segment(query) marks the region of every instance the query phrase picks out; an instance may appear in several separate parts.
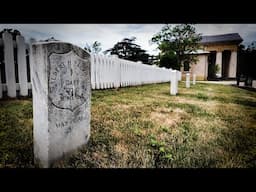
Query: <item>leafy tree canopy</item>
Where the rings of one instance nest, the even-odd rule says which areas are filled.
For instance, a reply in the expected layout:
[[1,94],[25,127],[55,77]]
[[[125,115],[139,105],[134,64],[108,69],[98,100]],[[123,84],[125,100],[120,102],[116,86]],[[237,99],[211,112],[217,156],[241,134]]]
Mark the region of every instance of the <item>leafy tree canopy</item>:
[[249,45],[247,47],[243,45],[244,44],[239,45],[238,50],[238,63],[237,70],[238,76],[242,75],[249,76],[255,78],[256,78],[256,67],[255,63],[256,57],[256,41],[254,41]]
[[[181,24],[173,26],[169,24],[166,24],[161,30],[161,31],[153,36],[151,40],[153,43],[157,43],[158,47],[161,52],[160,57],[160,64],[161,62],[161,58],[166,60],[165,61],[164,63],[168,63],[166,58],[169,58],[171,64],[172,63],[173,63],[171,67],[174,68],[178,68],[184,65],[184,63],[191,64],[191,63],[195,63],[197,61],[197,57],[193,53],[197,51],[200,47],[199,43],[201,39],[201,34],[197,34],[194,25],[190,24]],[[176,60],[177,63],[173,62]]]
[[103,52],[106,54],[110,53],[112,55],[118,55],[119,58],[125,59],[133,61],[141,61],[146,64],[150,64],[153,62],[150,55],[146,53],[146,50],[144,50],[138,45],[133,42],[136,40],[136,37],[132,37],[130,38],[124,38],[121,42],[117,42],[114,46],[114,47],[109,49]]
[[160,55],[160,58],[159,67],[171,68],[173,69],[180,70],[180,67],[177,62],[177,58],[174,52],[168,51],[170,52],[168,52],[164,54]]
[[90,46],[87,42],[85,48],[84,49],[90,53],[96,53],[96,54],[100,52],[102,50],[101,45],[101,43],[97,41],[96,41],[91,45]]

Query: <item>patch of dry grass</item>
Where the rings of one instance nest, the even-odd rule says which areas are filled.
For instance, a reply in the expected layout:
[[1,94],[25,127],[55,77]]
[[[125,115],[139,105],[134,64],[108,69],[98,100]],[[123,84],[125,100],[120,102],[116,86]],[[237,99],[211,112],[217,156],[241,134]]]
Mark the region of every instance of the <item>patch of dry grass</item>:
[[[197,84],[185,89],[185,85],[182,81],[179,85],[179,95],[170,97],[169,91],[170,87],[169,83],[140,86],[136,87],[122,88],[118,90],[98,90],[92,92],[91,125],[91,137],[87,145],[83,147],[69,157],[55,163],[52,167],[73,167],[84,168],[88,167],[107,168],[122,168],[130,167],[134,168],[171,167],[188,167],[192,168],[205,167],[256,167],[256,93],[229,86],[209,84]],[[11,166],[18,167],[22,164],[26,167],[34,166],[32,162],[33,156],[31,149],[32,137],[28,135],[32,132],[31,101],[21,101],[14,102],[6,101],[1,103],[0,116],[1,116],[0,137],[7,142],[0,144],[1,161],[1,167]],[[19,157],[17,150],[11,150],[11,148],[19,149],[18,145],[4,148],[8,142],[16,133],[26,139],[19,140],[26,146],[20,148],[28,150],[23,154],[29,158]],[[13,123],[9,118],[17,119]],[[19,126],[24,129],[15,129]],[[6,132],[7,127],[10,132]]]

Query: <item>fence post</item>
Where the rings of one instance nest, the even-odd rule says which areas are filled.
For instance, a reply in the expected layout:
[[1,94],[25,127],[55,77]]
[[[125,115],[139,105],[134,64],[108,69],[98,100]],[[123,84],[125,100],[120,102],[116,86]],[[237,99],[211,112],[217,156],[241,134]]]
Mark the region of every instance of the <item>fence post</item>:
[[95,73],[95,55],[92,53],[90,54],[91,58],[91,83],[92,89],[95,89],[96,88]]
[[30,74],[29,72],[30,78],[29,76],[31,84],[32,86],[31,70],[32,72],[31,68],[32,62],[33,62],[31,58],[32,58],[32,44],[36,42],[36,39],[32,38],[30,38],[29,43],[29,62]]
[[102,55],[102,62],[103,60],[102,66],[102,70],[103,68],[102,73],[103,85],[103,89],[104,89],[108,88],[106,87],[107,85],[106,81],[107,83],[106,78],[106,73],[107,63],[105,55]]
[[25,41],[23,36],[17,35],[16,38],[17,46],[17,50],[18,58],[17,56],[18,62],[18,73],[19,79],[20,91],[20,95],[23,96],[28,96],[28,82],[27,73],[26,56],[26,52]]
[[186,73],[186,88],[190,88],[190,73]]
[[118,58],[118,55],[112,55],[112,59],[114,63],[114,73],[115,71],[114,77],[115,75],[114,82],[114,88],[119,88],[121,83],[121,75],[120,66],[120,62]]
[[103,81],[102,76],[103,64],[102,66],[103,62],[102,57],[101,55],[98,55],[98,75],[99,89],[102,89],[103,87]]
[[101,58],[99,65],[100,63],[99,67],[100,71],[100,81],[101,89],[104,89],[105,84],[104,83],[104,75],[105,63],[103,55],[100,55],[100,59]]
[[107,58],[108,64],[108,72],[106,72],[110,75],[107,75],[108,79],[108,88],[112,88],[111,85],[113,75],[112,74],[113,71],[111,70],[113,69],[112,66],[112,59],[111,61],[112,58],[108,56]]
[[105,54],[104,56],[105,66],[104,75],[105,83],[105,87],[103,88],[108,89],[108,76],[109,78],[108,67],[109,65],[107,56]]
[[3,35],[4,51],[5,69],[6,78],[7,90],[7,95],[12,98],[15,98],[16,96],[16,84],[15,73],[14,58],[14,54],[13,39],[12,34],[8,33],[9,32],[4,32]]
[[99,64],[100,60],[100,56],[99,55],[95,55],[95,73],[96,79],[95,77],[96,83],[96,89],[100,89],[100,83],[99,79],[100,73],[99,75],[100,71]]

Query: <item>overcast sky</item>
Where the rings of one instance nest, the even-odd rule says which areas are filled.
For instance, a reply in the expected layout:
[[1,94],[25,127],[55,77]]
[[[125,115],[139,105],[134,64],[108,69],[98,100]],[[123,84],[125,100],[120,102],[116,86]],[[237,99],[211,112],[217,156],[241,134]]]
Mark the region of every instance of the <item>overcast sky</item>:
[[[116,43],[124,38],[129,37],[135,36],[137,38],[135,42],[148,52],[150,54],[157,54],[157,50],[155,45],[150,44],[150,40],[155,33],[159,32],[164,24],[0,24],[0,31],[6,28],[11,28],[19,30],[28,41],[31,37],[37,40],[44,40],[53,37],[58,40],[70,42],[83,48],[86,43],[92,44],[95,40],[102,44],[102,49],[103,51],[112,47]],[[256,40],[256,24],[197,24],[196,27],[198,33],[202,33],[204,35],[212,35],[230,33],[239,33],[242,38],[244,39],[243,44],[247,44],[251,42]]]

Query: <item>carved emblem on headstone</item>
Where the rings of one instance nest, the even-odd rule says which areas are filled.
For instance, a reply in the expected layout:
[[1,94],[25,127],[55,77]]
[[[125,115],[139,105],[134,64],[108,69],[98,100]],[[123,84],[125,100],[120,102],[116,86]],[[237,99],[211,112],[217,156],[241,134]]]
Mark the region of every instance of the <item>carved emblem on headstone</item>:
[[79,57],[72,51],[65,54],[60,54],[52,53],[49,57],[50,66],[48,83],[49,89],[49,98],[54,106],[58,108],[65,109],[73,111],[78,107],[84,103],[85,103],[87,98],[86,93],[87,88],[85,78],[86,74],[84,73],[88,70],[88,63],[87,65],[88,60],[84,60]]

